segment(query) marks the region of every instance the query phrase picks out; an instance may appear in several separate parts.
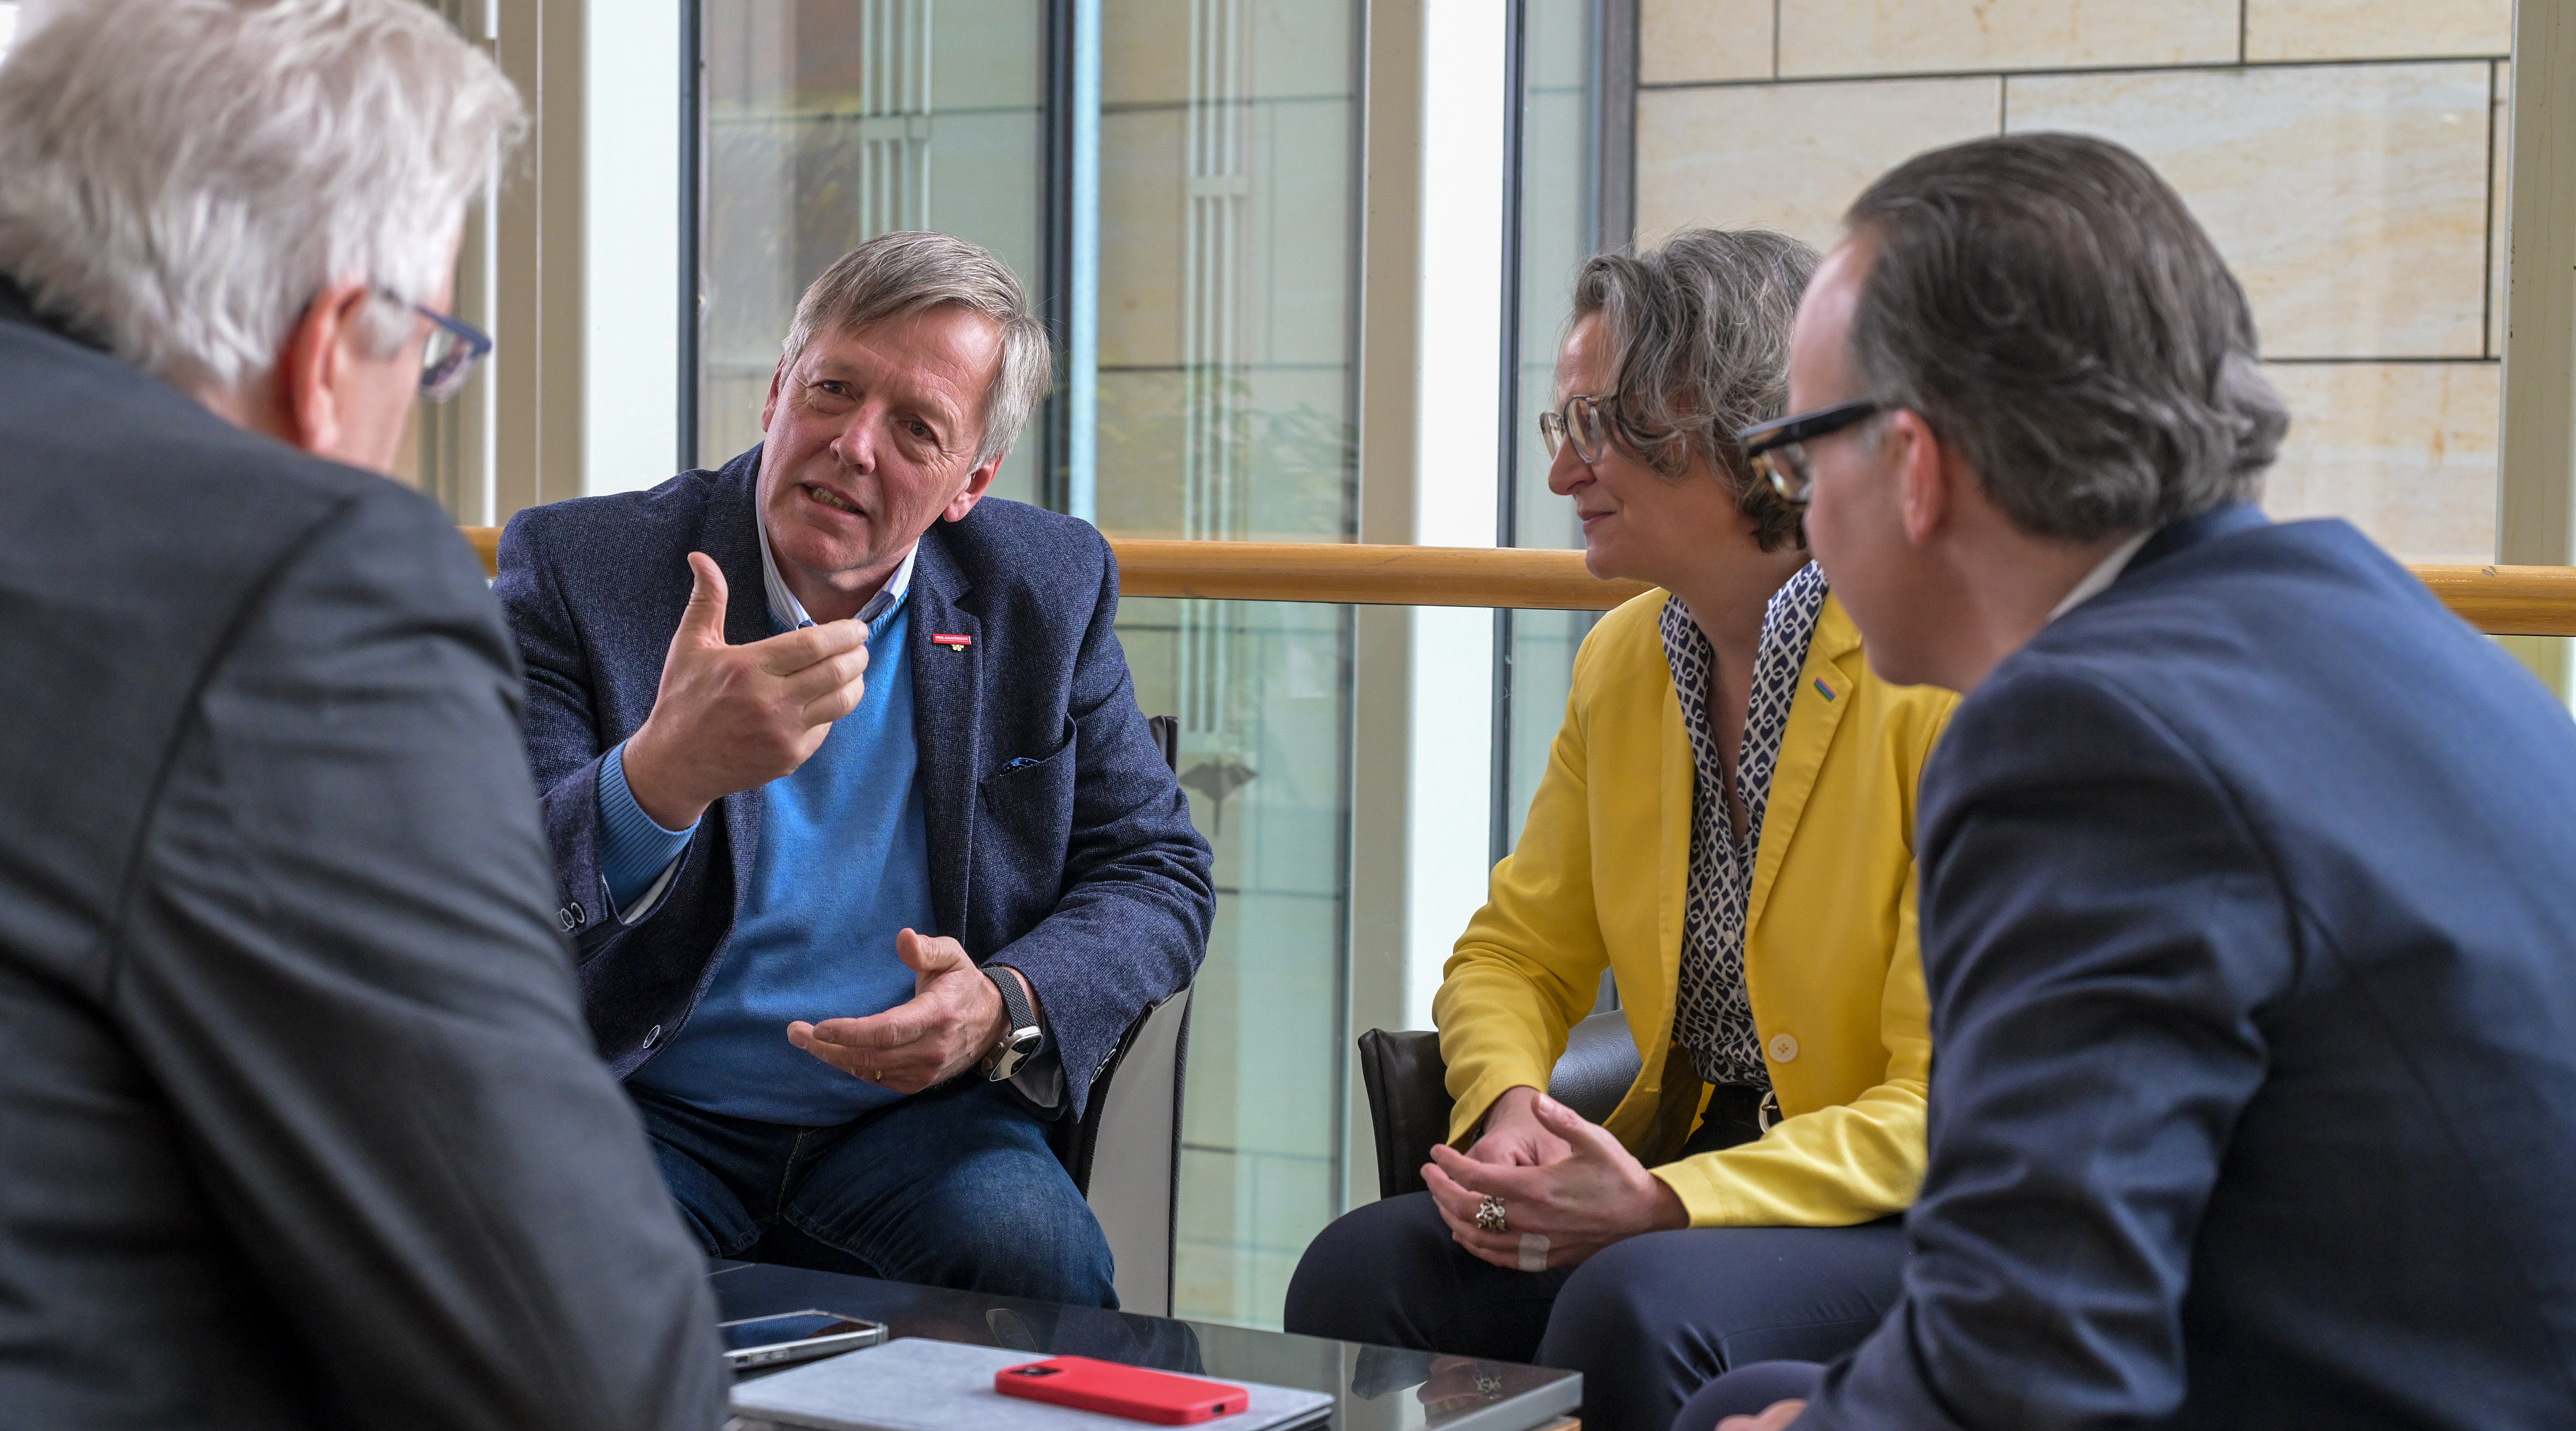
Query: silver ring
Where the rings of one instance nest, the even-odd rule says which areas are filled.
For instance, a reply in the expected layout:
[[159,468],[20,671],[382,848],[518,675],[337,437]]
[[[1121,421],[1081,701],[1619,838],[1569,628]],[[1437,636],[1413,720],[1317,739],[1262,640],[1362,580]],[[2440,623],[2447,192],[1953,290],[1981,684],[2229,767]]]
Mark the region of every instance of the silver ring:
[[1497,1233],[1508,1233],[1509,1226],[1503,1200],[1497,1196],[1485,1195],[1475,1215],[1475,1225],[1481,1230]]

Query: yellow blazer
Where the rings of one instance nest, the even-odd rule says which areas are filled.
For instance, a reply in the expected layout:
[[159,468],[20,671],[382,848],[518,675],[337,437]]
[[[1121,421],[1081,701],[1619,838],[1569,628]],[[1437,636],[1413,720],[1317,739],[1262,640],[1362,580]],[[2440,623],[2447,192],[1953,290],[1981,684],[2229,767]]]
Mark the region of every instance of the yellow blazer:
[[1783,1119],[1757,1142],[1673,1162],[1708,1096],[1673,1035],[1696,771],[1657,620],[1667,594],[1658,589],[1625,603],[1597,625],[1576,656],[1568,708],[1518,846],[1492,873],[1489,900],[1457,943],[1434,1006],[1454,1109],[1451,1141],[1465,1141],[1497,1097],[1517,1084],[1544,1089],[1573,1023],[1591,1011],[1603,968],[1613,971],[1643,1070],[1605,1125],[1678,1194],[1695,1225],[1850,1225],[1904,1210],[1916,1196],[1925,1162],[1928,1013],[1917,942],[1913,841],[1918,773],[1957,701],[1947,691],[1886,685],[1867,670],[1858,633],[1837,600],[1823,607],[1790,710],[1761,828],[1747,910],[1746,983]]

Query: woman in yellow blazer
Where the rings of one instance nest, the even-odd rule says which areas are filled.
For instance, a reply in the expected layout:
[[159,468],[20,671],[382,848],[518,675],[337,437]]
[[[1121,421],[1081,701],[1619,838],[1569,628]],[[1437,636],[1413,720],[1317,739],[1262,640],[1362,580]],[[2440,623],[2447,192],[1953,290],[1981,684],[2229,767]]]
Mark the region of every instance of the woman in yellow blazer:
[[[1869,672],[1857,633],[1806,554],[1797,514],[1754,478],[1730,434],[1781,410],[1788,332],[1815,253],[1776,233],[1680,233],[1655,253],[1595,257],[1582,272],[1545,432],[1554,455],[1551,489],[1574,500],[1595,575],[1646,579],[1660,587],[1603,618],[1577,654],[1567,713],[1516,851],[1493,871],[1489,901],[1459,940],[1435,1003],[1455,1122],[1424,1177],[1433,1191],[1364,1206],[1327,1228],[1303,1257],[1286,1301],[1289,1331],[1583,1370],[1589,1431],[1661,1431],[1698,1384],[1752,1360],[1827,1360],[1864,1337],[1896,1294],[1904,1249],[1898,1221],[1923,1173],[1930,1044],[1916,937],[1912,844],[1917,776],[1956,699],[1941,691],[1888,687]],[[1542,1096],[1572,1026],[1591,1011],[1603,970],[1612,972],[1643,1071],[1602,1127]]]

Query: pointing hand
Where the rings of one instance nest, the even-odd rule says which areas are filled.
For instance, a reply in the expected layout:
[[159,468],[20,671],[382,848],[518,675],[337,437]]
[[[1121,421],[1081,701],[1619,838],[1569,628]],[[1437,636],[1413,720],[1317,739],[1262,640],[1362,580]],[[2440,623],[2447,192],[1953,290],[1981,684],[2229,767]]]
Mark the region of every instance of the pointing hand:
[[629,790],[645,813],[666,829],[688,829],[717,798],[790,774],[820,747],[834,721],[856,709],[863,695],[867,629],[856,620],[825,623],[735,647],[724,641],[727,583],[712,558],[695,551],[688,556],[694,588],[669,646],[652,713],[627,743],[622,763]]

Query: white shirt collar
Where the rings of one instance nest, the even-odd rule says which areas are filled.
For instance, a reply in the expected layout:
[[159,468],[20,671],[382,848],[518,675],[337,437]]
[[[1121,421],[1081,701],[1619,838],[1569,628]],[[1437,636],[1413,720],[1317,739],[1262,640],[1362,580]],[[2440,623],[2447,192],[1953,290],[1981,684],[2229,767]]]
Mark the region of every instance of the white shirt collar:
[[2149,528],[2135,534],[2113,549],[2055,605],[2046,619],[2051,622],[2100,593],[2114,582],[2157,529]]
[[[774,560],[764,521],[757,512],[753,515],[761,552],[767,607],[774,622],[787,631],[816,624],[782,578]],[[870,626],[905,598],[918,554],[917,540],[893,574],[857,614],[857,618]]]

